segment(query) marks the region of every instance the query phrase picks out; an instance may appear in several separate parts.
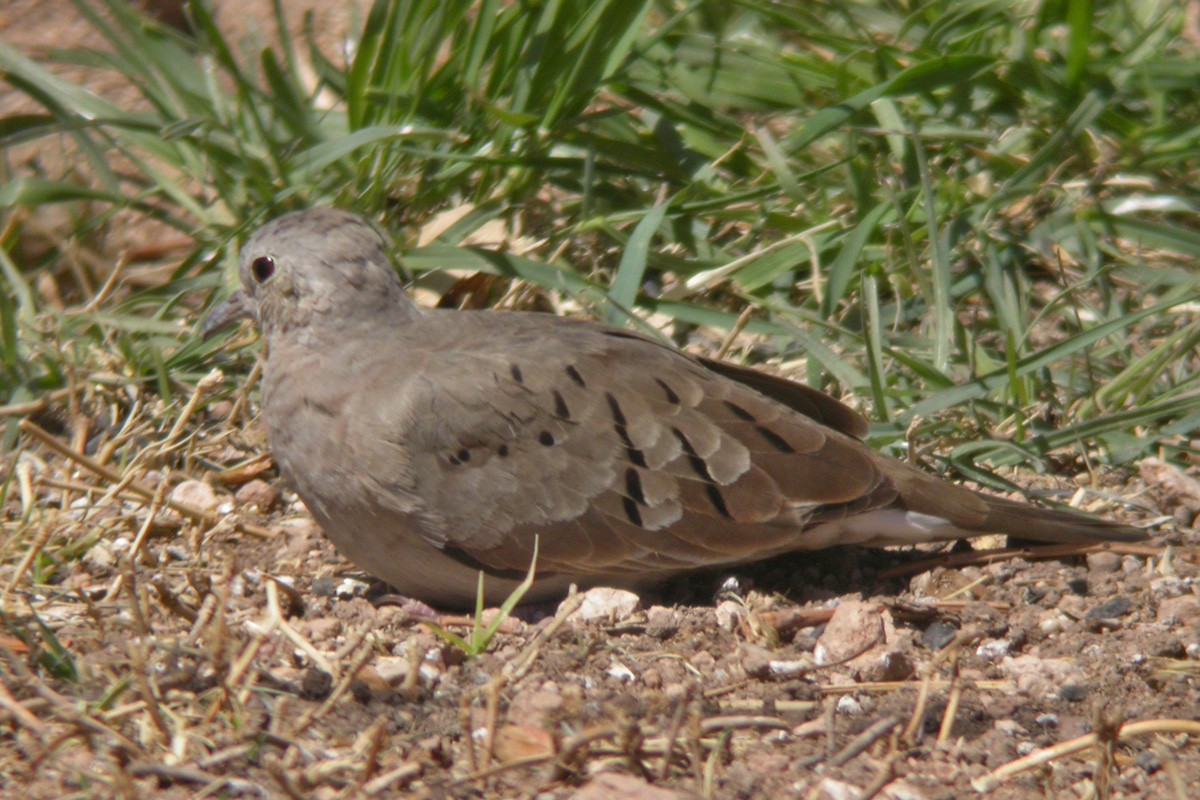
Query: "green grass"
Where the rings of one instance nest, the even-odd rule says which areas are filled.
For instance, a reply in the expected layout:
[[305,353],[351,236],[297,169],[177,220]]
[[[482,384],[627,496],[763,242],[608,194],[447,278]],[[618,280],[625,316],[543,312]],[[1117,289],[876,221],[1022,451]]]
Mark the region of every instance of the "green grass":
[[[1200,72],[1178,2],[932,2],[681,2],[376,2],[343,63],[302,35],[267,45],[226,40],[201,2],[191,8],[194,36],[162,29],[115,0],[81,2],[106,46],[32,59],[13,43],[0,43],[0,76],[40,105],[40,113],[0,119],[0,147],[68,141],[75,155],[65,169],[41,174],[4,158],[0,211],[10,223],[0,244],[0,402],[21,402],[93,375],[171,401],[217,360],[234,363],[190,332],[200,303],[222,284],[238,239],[271,215],[310,204],[336,204],[375,217],[397,233],[406,267],[416,272],[453,268],[499,273],[577,297],[595,316],[619,322],[654,311],[680,343],[692,327],[727,332],[746,308],[754,309],[735,359],[802,359],[807,383],[860,399],[871,415],[877,443],[899,445],[916,419],[916,440],[936,442],[955,469],[978,475],[977,463],[1036,462],[1063,447],[1122,465],[1152,453],[1180,459],[1196,455],[1190,436],[1200,422],[1196,261],[1200,253]],[[156,286],[118,292],[95,308],[62,264],[69,249],[100,237],[120,211],[196,236],[196,249]],[[141,94],[136,112],[53,76],[52,64],[85,64],[123,74]],[[54,204],[75,220],[56,246],[26,259],[17,245],[24,225]],[[524,256],[458,246],[494,219],[541,243]],[[426,247],[415,247],[416,233],[441,210],[467,204],[474,210]],[[43,290],[51,277],[73,304],[59,313]],[[301,61],[312,61],[317,84],[301,83]]]
[[496,635],[534,583],[539,546],[539,540],[535,535],[532,559],[526,576],[503,601],[490,621],[484,622],[485,602],[485,576],[483,571],[479,571],[475,613],[473,618],[471,631],[464,638],[432,622],[426,622],[425,626],[434,634],[458,649],[468,658],[475,658],[486,652]]

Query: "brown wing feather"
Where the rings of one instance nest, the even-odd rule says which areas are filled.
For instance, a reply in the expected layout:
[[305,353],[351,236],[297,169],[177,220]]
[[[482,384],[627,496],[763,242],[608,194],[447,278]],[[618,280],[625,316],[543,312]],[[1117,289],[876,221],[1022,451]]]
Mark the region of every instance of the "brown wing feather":
[[418,476],[418,495],[426,500],[435,545],[452,548],[497,571],[526,568],[534,532],[540,535],[541,570],[578,570],[580,563],[605,573],[668,570],[751,559],[802,547],[800,529],[811,519],[822,519],[842,508],[880,505],[896,497],[867,449],[853,439],[824,427],[814,417],[836,418],[842,427],[857,431],[853,412],[829,398],[803,413],[698,364],[687,355],[635,334],[556,319],[548,338],[547,319],[490,314],[485,337],[474,338],[469,315],[457,314],[452,322],[459,346],[429,362],[428,383],[438,388],[439,425],[426,425],[408,444]]
[[[866,422],[838,402],[797,385],[726,365],[718,370],[641,335],[560,319],[493,314],[475,331],[473,315],[458,313],[446,322],[458,344],[426,365],[428,384],[437,394],[437,424],[422,425],[408,441],[430,542],[505,574],[527,568],[535,535],[540,536],[540,572],[641,574],[747,561],[829,542],[826,538],[807,546],[804,529],[878,509],[909,510],[948,521],[947,537],[961,531],[1037,532],[1062,539],[1069,514],[1045,522],[1045,511],[993,500],[880,455],[857,440]],[[902,526],[890,540],[908,541]]]
[[867,420],[860,414],[829,395],[800,383],[742,366],[699,357],[698,362],[707,368],[732,380],[752,388],[763,395],[807,416],[824,425],[854,438],[861,439],[867,434],[869,427]]

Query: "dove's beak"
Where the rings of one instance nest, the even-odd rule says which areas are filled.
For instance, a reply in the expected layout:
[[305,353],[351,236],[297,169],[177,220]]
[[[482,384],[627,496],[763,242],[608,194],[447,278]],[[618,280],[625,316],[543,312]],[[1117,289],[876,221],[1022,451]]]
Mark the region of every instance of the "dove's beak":
[[200,334],[204,340],[216,333],[243,319],[253,319],[254,315],[249,297],[245,292],[239,289],[211,310],[201,325]]

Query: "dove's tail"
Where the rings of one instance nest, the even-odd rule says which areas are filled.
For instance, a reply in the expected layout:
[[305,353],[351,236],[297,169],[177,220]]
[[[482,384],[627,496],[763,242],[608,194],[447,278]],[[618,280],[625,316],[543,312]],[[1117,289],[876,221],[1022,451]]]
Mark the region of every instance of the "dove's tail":
[[987,534],[1001,534],[1032,541],[1063,544],[1087,544],[1105,541],[1136,541],[1146,539],[1148,534],[1141,529],[1076,512],[1045,508],[980,493],[939,479],[901,462],[891,462],[889,472],[899,494],[899,504],[910,517],[924,521],[934,539],[952,539]]
[[1085,544],[1106,541],[1139,541],[1148,538],[1148,533],[1143,529],[1075,512],[1044,508],[996,497],[979,495],[987,505],[988,513],[980,528],[981,532],[993,532],[1034,541],[1068,544]]
[[944,481],[901,462],[881,459],[897,493],[897,498],[892,506],[831,521],[805,531],[805,547],[822,547],[834,544],[856,544],[884,546],[953,540],[988,534],[1001,534],[1031,541],[1062,544],[1090,544],[1107,541],[1140,541],[1149,537],[1145,530],[1075,512],[1044,508],[979,493]]

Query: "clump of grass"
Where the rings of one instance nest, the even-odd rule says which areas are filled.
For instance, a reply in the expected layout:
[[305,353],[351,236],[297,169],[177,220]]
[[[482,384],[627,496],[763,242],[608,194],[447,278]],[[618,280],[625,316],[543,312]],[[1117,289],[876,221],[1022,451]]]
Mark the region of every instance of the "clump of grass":
[[482,570],[479,574],[476,605],[471,632],[464,638],[434,623],[424,623],[435,635],[459,649],[469,658],[475,658],[487,651],[495,635],[532,586],[535,579],[538,550],[538,540],[535,536],[532,560],[529,569],[525,577],[505,599],[490,621],[484,623],[485,599],[485,576]]
[[[1082,444],[1090,457],[1124,463],[1147,452],[1192,453],[1186,434],[1198,420],[1194,260],[1200,252],[1194,225],[1198,93],[1177,3],[1040,5],[926,3],[914,11],[872,1],[799,7],[761,3],[501,3],[375,2],[337,56],[319,46],[312,27],[297,39],[284,28],[266,45],[230,41],[202,2],[189,5],[193,36],[147,21],[119,0],[78,1],[105,46],[31,56],[0,44],[0,74],[44,111],[0,120],[0,147],[65,136],[79,159],[64,175],[36,175],[9,166],[0,206],[14,211],[85,202],[100,210],[68,231],[76,242],[130,212],[196,237],[195,249],[155,286],[58,315],[39,287],[59,280],[60,246],[27,263],[3,257],[0,388],[9,403],[35,397],[101,370],[165,399],[201,374],[214,353],[185,329],[198,312],[193,298],[216,289],[235,240],[266,217],[303,204],[334,203],[380,218],[407,242],[447,206],[468,211],[423,246],[400,245],[410,270],[479,269],[564,293],[614,321],[650,314],[669,337],[743,328],[737,359],[778,358],[811,384],[859,397],[874,415],[876,440],[900,446],[906,434],[948,445],[948,462],[974,475],[977,462],[1034,461]],[[52,63],[82,64],[122,74],[141,96],[134,111],[54,76]],[[535,243],[517,252],[462,245],[489,223]]]

